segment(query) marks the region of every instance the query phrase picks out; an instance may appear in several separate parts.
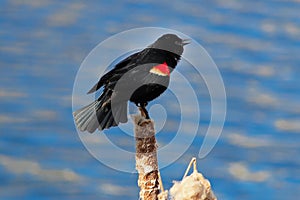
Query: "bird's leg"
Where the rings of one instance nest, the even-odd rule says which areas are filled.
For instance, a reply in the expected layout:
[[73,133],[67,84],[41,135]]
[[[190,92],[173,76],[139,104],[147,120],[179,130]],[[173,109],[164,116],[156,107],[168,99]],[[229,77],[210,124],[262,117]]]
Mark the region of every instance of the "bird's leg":
[[143,117],[147,118],[145,119],[150,119],[148,112],[146,109],[147,103],[141,103],[139,107],[141,113]]
[[150,119],[149,114],[145,107],[142,107],[142,109],[144,113],[145,116],[143,116],[147,119]]

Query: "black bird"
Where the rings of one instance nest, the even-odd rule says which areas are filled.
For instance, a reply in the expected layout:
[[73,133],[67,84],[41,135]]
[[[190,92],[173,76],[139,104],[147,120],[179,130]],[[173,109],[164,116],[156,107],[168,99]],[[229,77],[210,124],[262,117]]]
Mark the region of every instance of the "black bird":
[[183,46],[189,43],[188,40],[179,38],[176,34],[165,34],[159,38],[152,44],[143,50],[133,54],[116,64],[114,68],[101,77],[97,84],[88,91],[88,94],[93,93],[103,86],[103,91],[99,98],[90,104],[78,110],[73,113],[76,124],[80,131],[86,131],[93,133],[97,128],[100,130],[107,129],[118,124],[127,122],[127,104],[128,100],[136,104],[140,109],[146,118],[150,118],[146,109],[147,102],[151,101],[159,96],[167,89],[170,78],[170,74],[174,69],[179,61],[183,52]]

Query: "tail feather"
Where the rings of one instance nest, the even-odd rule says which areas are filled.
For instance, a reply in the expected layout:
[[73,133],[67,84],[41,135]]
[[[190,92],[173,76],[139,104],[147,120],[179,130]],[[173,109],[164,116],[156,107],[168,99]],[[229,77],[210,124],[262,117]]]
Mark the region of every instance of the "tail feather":
[[78,110],[73,113],[75,121],[77,126],[80,131],[84,131],[88,130],[89,132],[93,132],[95,131],[97,127],[92,129],[91,124],[95,124],[96,121],[97,123],[96,112],[98,105],[99,107],[99,102],[95,101],[90,104]]
[[97,102],[96,101],[92,103],[85,107],[80,109],[80,110],[74,112],[74,117],[78,125],[83,126],[90,117],[94,114],[95,110],[96,109],[92,109],[98,106],[96,104]]
[[101,97],[105,97],[106,101],[102,101],[105,99],[99,98],[99,99],[84,107],[78,110],[73,113],[75,121],[77,126],[80,131],[87,131],[91,133],[96,132],[94,131],[98,128],[100,130],[107,129],[113,126],[117,126],[120,122],[123,123],[127,122],[127,102],[123,102],[116,104],[112,110],[111,105],[110,99],[109,101],[107,101],[107,97],[103,96]]
[[[112,114],[112,110],[110,109],[109,111],[105,113],[100,113],[102,114],[96,117],[103,119],[102,120],[100,124],[100,127],[99,128],[105,129],[110,127],[114,125],[117,126],[117,123],[116,123],[114,118]],[[105,114],[104,118],[102,118],[103,114]]]

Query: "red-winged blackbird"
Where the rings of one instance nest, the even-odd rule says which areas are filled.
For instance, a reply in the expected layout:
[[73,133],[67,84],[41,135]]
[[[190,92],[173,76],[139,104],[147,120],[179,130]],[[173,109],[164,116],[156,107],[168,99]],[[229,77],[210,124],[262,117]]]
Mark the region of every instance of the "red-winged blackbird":
[[127,122],[127,104],[128,100],[136,104],[143,112],[146,118],[149,118],[146,108],[147,103],[160,95],[167,89],[170,78],[170,74],[179,61],[183,52],[183,46],[189,43],[188,41],[173,34],[165,34],[159,38],[152,44],[143,50],[133,54],[116,64],[114,68],[101,77],[97,84],[88,92],[88,94],[96,91],[103,86],[104,88],[102,93],[99,98],[92,103],[78,110],[73,113],[76,124],[80,131],[86,131],[93,133],[97,128],[100,130],[107,129],[113,126],[117,126],[120,122],[123,123]]

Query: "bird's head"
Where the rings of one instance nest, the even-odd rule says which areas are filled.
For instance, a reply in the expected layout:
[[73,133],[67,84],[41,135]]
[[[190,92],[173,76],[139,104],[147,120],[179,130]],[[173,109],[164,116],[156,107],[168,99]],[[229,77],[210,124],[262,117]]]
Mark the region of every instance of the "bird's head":
[[178,56],[182,55],[183,51],[183,46],[188,44],[190,43],[188,39],[182,39],[177,36],[178,35],[172,34],[166,34],[164,35],[163,35],[154,42],[150,47],[164,50],[169,51],[173,53],[180,55]]

